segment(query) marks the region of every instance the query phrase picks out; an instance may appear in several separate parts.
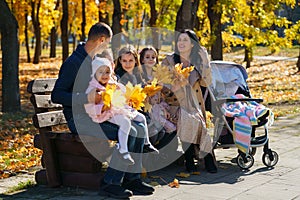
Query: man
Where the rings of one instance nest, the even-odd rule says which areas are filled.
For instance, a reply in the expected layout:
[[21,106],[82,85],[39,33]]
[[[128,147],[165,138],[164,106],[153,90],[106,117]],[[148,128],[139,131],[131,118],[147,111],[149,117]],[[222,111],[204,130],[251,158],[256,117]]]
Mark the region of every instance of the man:
[[[110,27],[103,23],[97,23],[92,26],[88,34],[88,40],[84,43],[80,44],[68,59],[63,63],[59,72],[59,75],[54,87],[51,98],[54,103],[58,103],[63,105],[63,111],[68,124],[68,126],[72,133],[76,134],[94,136],[98,136],[104,133],[106,139],[116,140],[117,138],[118,127],[108,122],[105,122],[100,125],[91,121],[91,120],[85,112],[83,106],[86,103],[98,103],[102,97],[94,90],[87,94],[85,92],[89,82],[92,69],[91,63],[94,56],[99,53],[103,52],[111,41],[112,37],[112,31]],[[141,156],[144,143],[144,128],[139,124],[134,124],[131,128],[130,136],[128,142],[128,150],[136,154],[135,165],[126,168],[120,164],[117,154],[113,154],[110,164],[103,179],[100,193],[116,198],[127,198],[135,194],[151,194],[154,192],[154,188],[140,180],[141,165]],[[119,169],[121,165],[123,168]]]

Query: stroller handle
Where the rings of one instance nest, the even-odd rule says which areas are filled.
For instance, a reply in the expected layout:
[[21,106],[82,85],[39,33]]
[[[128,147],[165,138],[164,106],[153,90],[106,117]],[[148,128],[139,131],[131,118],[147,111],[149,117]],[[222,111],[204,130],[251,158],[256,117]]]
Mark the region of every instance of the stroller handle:
[[245,101],[254,101],[258,103],[264,102],[263,101],[263,99],[257,98],[243,98],[233,99],[229,98],[225,98],[223,99],[219,99],[214,101],[213,103],[217,105],[221,105],[221,104],[230,102]]

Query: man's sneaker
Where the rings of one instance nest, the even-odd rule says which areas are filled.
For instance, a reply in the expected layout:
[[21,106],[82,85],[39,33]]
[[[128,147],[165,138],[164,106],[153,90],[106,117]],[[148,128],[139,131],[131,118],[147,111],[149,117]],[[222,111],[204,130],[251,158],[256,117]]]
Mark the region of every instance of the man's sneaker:
[[143,150],[144,153],[150,153],[148,152],[155,154],[159,154],[159,150],[154,147],[153,145],[149,144],[145,144]]
[[152,194],[155,190],[152,186],[144,182],[140,179],[134,179],[136,180],[128,181],[123,181],[123,182],[122,186],[127,189],[132,191],[134,195],[148,195]]
[[104,196],[112,197],[118,199],[129,199],[133,194],[133,192],[129,190],[124,188],[119,185],[106,184],[100,188],[99,195]]

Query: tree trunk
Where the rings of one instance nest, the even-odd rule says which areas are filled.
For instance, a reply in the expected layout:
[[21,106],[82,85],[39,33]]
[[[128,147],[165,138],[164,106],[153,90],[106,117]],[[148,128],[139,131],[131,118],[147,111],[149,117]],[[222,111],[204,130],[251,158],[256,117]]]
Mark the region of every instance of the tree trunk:
[[29,43],[28,32],[28,12],[26,9],[25,14],[25,25],[24,29],[25,37],[25,42],[27,57],[27,62],[29,63],[31,62],[30,51]]
[[114,57],[117,57],[117,53],[121,45],[121,34],[118,33],[121,33],[121,26],[120,22],[122,15],[121,7],[120,2],[120,0],[113,0],[114,8],[113,15],[112,30],[114,34],[114,36],[112,39],[112,49]]
[[41,53],[41,31],[39,19],[39,14],[41,2],[41,0],[38,0],[36,6],[36,14],[35,11],[35,2],[31,2],[32,8],[32,21],[34,29],[35,39],[36,39],[35,44],[35,50],[33,62],[34,64],[38,64],[39,62],[40,57]]
[[253,59],[253,49],[249,47],[245,47],[245,56],[244,60],[246,63],[246,68],[250,68],[251,64],[251,62]]
[[175,31],[180,31],[184,29],[192,29],[192,15],[191,0],[182,0],[182,3],[177,14],[176,19]]
[[209,0],[208,3],[208,16],[210,21],[211,35],[212,40],[211,49],[211,56],[212,60],[223,60],[222,45],[221,18],[221,11],[219,12],[212,8],[217,5],[218,1],[219,0]]
[[86,20],[85,5],[85,0],[82,0],[82,19],[81,28],[82,32],[80,40],[83,41],[85,41],[86,37],[85,32]]
[[18,75],[19,53],[18,28],[18,23],[14,16],[11,12],[6,1],[0,1],[0,8],[1,12],[0,19],[1,41],[2,55],[2,112],[16,112],[21,110],[20,98],[19,81]]
[[62,36],[61,34],[62,43],[62,47],[63,53],[62,51],[63,57],[63,62],[68,58],[69,54],[68,37],[68,0],[62,0],[62,4],[63,14],[61,21],[61,30]]
[[159,38],[158,29],[153,27],[156,27],[157,16],[158,14],[156,9],[155,0],[151,0],[149,1],[150,7],[150,14],[151,14],[149,22],[149,26],[152,27],[152,43],[153,47],[157,50],[158,53],[159,51]]
[[198,16],[197,18],[197,13],[199,6],[200,0],[194,0],[192,3],[192,20],[191,18],[192,23],[192,27],[197,30],[201,29],[200,28],[200,24]]
[[50,53],[49,57],[51,58],[55,58],[56,56],[56,46],[57,36],[56,29],[57,31],[56,27],[52,27],[51,29],[50,36]]
[[[51,28],[50,37],[50,53],[49,57],[51,58],[55,58],[56,56],[56,49],[57,33],[57,25],[55,25]],[[59,6],[60,0],[57,0],[54,10],[58,10]]]
[[109,24],[109,13],[107,11],[103,14],[100,10],[102,10],[102,8],[100,8],[102,2],[106,2],[104,3],[107,4],[107,0],[99,0],[99,4],[98,13],[99,21],[101,22],[105,22],[103,23]]

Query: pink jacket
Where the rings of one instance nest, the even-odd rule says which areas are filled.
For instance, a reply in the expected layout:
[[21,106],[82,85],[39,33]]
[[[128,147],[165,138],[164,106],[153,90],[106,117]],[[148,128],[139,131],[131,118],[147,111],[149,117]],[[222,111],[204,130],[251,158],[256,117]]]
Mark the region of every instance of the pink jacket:
[[[90,103],[84,105],[86,111],[93,121],[97,123],[101,123],[108,120],[114,116],[119,114],[128,116],[131,119],[135,117],[137,113],[137,111],[130,107],[124,104],[124,108],[120,108],[112,107],[110,110],[102,111],[104,105],[103,101],[98,104]],[[101,91],[105,91],[105,87],[98,82],[95,78],[92,78],[86,91],[86,93],[88,93],[93,89],[97,89]],[[111,80],[110,84],[116,84],[121,91],[125,93],[126,88],[121,84]]]

